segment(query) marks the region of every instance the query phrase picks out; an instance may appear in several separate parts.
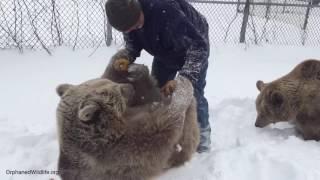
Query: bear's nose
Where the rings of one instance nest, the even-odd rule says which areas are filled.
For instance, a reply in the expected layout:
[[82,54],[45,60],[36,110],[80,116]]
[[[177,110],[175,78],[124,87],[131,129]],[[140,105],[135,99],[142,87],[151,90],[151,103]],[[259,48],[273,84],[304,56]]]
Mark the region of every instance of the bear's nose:
[[261,128],[267,125],[268,123],[267,119],[266,118],[265,119],[263,115],[259,114],[258,115],[255,122],[255,126]]
[[262,127],[256,120],[255,125],[255,126],[261,128]]

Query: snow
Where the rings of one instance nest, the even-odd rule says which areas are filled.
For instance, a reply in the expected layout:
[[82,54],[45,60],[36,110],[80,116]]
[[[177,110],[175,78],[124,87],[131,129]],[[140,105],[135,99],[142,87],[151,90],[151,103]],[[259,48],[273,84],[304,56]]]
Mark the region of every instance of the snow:
[[[207,80],[206,96],[209,102],[210,120],[212,128],[212,149],[211,153],[196,154],[191,161],[182,167],[170,170],[156,179],[157,180],[266,180],[320,180],[320,143],[315,141],[305,141],[295,132],[293,126],[287,123],[279,123],[260,130],[254,126],[256,113],[254,101],[258,93],[255,84],[257,80],[270,81],[287,73],[298,63],[307,58],[313,58],[320,59],[319,47],[281,46],[244,46],[240,45],[226,46],[218,46],[212,45]],[[81,50],[74,52],[67,48],[59,48],[54,51],[53,56],[49,56],[43,51],[26,51],[23,55],[14,50],[0,51],[0,79],[1,99],[0,118],[0,180],[15,180],[60,179],[54,174],[57,166],[58,151],[55,112],[59,99],[54,89],[60,84],[65,83],[77,84],[93,78],[99,77],[103,72],[110,57],[116,51],[118,47],[100,48],[92,55],[93,50]],[[150,67],[152,57],[144,52],[137,62],[146,64]],[[28,174],[8,174],[16,171],[29,171]],[[38,170],[37,175],[30,174],[30,170]]]

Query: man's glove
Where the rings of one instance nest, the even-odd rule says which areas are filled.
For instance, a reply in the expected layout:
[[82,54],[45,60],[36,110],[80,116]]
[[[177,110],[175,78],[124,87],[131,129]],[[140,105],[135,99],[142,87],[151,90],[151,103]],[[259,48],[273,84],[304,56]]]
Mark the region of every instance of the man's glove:
[[130,60],[132,60],[131,56],[130,56],[128,51],[126,49],[123,49],[119,50],[112,58],[112,62],[113,60],[112,65],[114,70],[122,72],[126,72],[128,71],[128,67],[131,62],[133,62]]
[[161,88],[161,94],[162,92],[165,96],[169,96],[170,95],[175,91],[177,84],[176,80],[169,80],[171,81],[167,81],[165,85]]

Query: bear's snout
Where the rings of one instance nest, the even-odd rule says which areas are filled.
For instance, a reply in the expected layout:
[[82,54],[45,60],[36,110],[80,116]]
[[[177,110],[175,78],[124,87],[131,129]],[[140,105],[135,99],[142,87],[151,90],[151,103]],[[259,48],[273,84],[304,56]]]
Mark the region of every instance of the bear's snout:
[[263,127],[257,120],[255,123],[256,128],[257,127],[262,128]]
[[269,123],[269,121],[267,119],[263,118],[259,115],[256,119],[255,126],[261,128],[262,128],[268,125]]

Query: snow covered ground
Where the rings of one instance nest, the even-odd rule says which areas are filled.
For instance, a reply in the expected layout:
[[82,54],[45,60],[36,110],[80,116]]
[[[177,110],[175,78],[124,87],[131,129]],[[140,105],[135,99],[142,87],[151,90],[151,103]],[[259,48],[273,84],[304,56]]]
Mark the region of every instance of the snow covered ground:
[[[206,94],[210,107],[210,120],[212,127],[212,152],[203,154],[196,154],[193,159],[181,168],[171,170],[156,179],[159,180],[320,180],[320,142],[312,141],[304,141],[295,132],[292,126],[286,123],[281,123],[262,129],[255,128],[254,124],[256,116],[254,101],[258,92],[255,86],[256,81],[260,79],[267,82],[287,73],[298,63],[307,58],[320,58],[319,47],[306,47],[258,46],[246,47],[239,45],[235,46],[213,46],[208,70]],[[55,51],[53,56],[49,56],[44,52],[27,52],[20,54],[15,51],[0,51],[0,101],[0,180],[29,180],[60,179],[54,174],[57,166],[58,148],[56,129],[55,110],[59,100],[55,92],[56,85],[63,83],[80,83],[86,80],[100,76],[104,70],[110,56],[116,51],[116,47],[99,49],[90,57],[92,50],[84,50],[73,52],[66,48],[60,48]],[[151,56],[144,53],[138,63],[151,64]],[[36,170],[38,175],[27,174],[27,175],[11,174],[16,171],[25,171]]]

